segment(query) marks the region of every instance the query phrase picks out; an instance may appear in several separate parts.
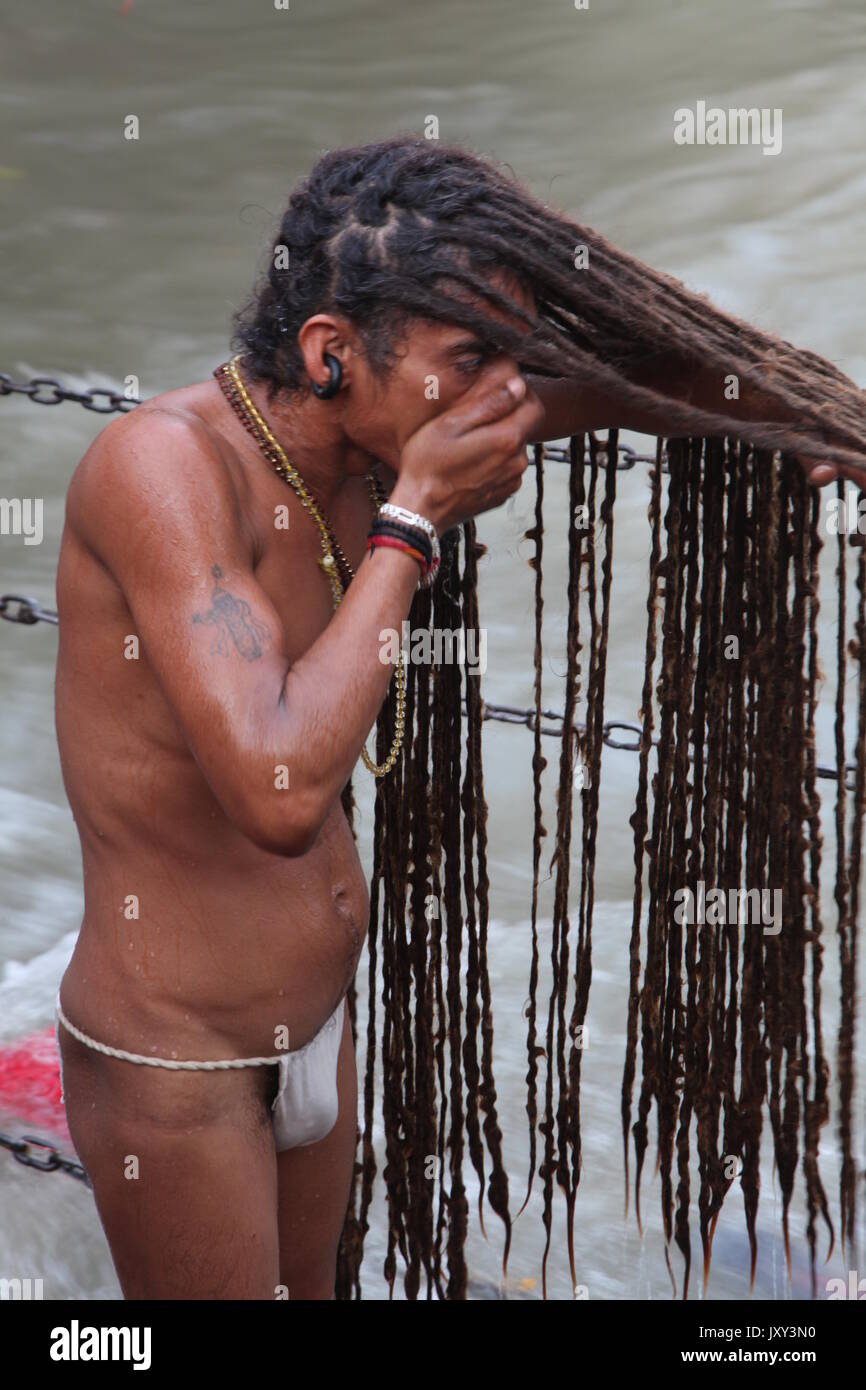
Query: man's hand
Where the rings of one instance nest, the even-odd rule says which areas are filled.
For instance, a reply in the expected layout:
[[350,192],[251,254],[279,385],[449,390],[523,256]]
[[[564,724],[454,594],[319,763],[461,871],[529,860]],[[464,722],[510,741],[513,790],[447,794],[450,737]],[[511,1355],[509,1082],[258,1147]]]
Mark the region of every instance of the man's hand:
[[539,431],[545,413],[537,397],[512,367],[502,366],[486,372],[457,405],[426,422],[405,443],[398,468],[398,480],[390,500],[424,514],[440,532],[501,504],[518,489],[527,464],[526,445]]
[[862,489],[866,490],[866,470],[859,472],[854,469],[840,468],[833,464],[819,463],[809,460],[799,460],[806,474],[807,481],[814,486],[823,486],[841,477],[850,479]]

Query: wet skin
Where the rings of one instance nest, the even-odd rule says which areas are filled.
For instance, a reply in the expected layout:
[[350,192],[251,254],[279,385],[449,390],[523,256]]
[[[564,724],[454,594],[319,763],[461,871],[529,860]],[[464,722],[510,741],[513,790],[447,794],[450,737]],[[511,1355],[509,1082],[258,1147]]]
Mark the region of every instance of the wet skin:
[[[327,324],[311,331],[311,368],[321,376],[322,343],[345,354],[344,389],[336,402],[269,403],[259,387],[252,394],[326,512],[357,576],[335,617],[315,527],[286,483],[273,472],[212,381],[161,395],[105,429],[77,468],[69,490],[58,574],[60,637],[56,682],[56,723],[65,785],[81,841],[85,898],[82,929],[60,989],[64,1011],[83,1031],[112,1046],[157,1057],[211,1059],[276,1054],[275,1029],[288,1027],[291,1049],[303,1046],[321,1027],[353,979],[367,927],[367,887],[339,798],[387,689],[390,670],[378,660],[378,632],[405,619],[419,575],[415,560],[391,550],[362,561],[372,511],[364,475],[377,458],[394,498],[431,516],[441,528],[504,500],[520,485],[525,442],[543,416],[530,391],[516,402],[504,389],[515,364],[483,357],[460,330],[419,326],[386,389],[368,372],[365,360]],[[355,1146],[356,1075],[347,1021],[338,1070],[340,1116],[333,1132],[317,1144],[275,1155],[268,1108],[276,1083],[276,1067],[217,1073],[175,1073],[100,1056],[61,1030],[67,1112],[74,1143],[88,1171],[124,1293],[129,1298],[273,1298],[280,1284],[295,1298],[330,1298]],[[464,402],[475,402],[469,448],[453,434],[430,441],[440,485],[431,489],[423,449],[411,473],[404,447],[421,426]],[[439,375],[439,399],[427,400],[423,380],[432,371]],[[289,791],[275,790],[274,769],[289,767]],[[274,526],[275,508],[288,510],[288,531]],[[451,449],[452,478],[441,471]]]
[[[394,499],[431,517],[440,530],[499,504],[519,487],[527,442],[611,424],[663,430],[653,417],[624,419],[617,402],[536,381],[507,394],[517,363],[490,355],[462,329],[420,323],[413,328],[392,376],[384,384],[370,371],[357,338],[341,320],[318,314],[298,337],[310,376],[324,381],[323,351],[341,357],[344,389],[327,404],[309,394],[270,401],[258,386],[252,396],[324,509],[357,575],[336,615],[319,560],[319,535],[289,486],[272,471],[211,380],[156,397],[102,431],[70,483],[57,582],[60,620],[55,714],[64,780],[81,842],[85,897],[83,927],[60,989],[64,1011],[83,1031],[115,1047],[164,1058],[231,1058],[275,1054],[275,1029],[288,1027],[291,1049],[316,1035],[351,983],[366,934],[368,902],[364,876],[339,798],[386,692],[390,670],[378,660],[378,633],[406,618],[419,573],[413,559],[390,550],[362,558],[372,512],[364,476],[375,462]],[[317,1144],[275,1155],[270,1122],[276,1067],[217,1073],[175,1073],[104,1058],[61,1032],[68,1119],[76,1147],[87,1169],[124,1292],[132,1298],[270,1298],[284,1285],[292,1298],[330,1298],[355,1146],[357,1075],[347,1022],[338,1069],[340,1116],[333,1132]],[[275,789],[275,768],[288,767],[289,790]],[[288,530],[273,525],[282,507],[289,513]],[[438,399],[425,390],[431,374],[438,380]]]

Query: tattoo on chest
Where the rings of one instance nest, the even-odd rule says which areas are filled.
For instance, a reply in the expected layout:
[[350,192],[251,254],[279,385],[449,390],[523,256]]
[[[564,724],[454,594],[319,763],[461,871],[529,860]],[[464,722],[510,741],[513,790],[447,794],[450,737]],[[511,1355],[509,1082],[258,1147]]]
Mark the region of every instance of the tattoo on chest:
[[[196,624],[210,626],[214,632],[214,641],[210,653],[226,656],[234,649],[248,661],[258,660],[270,635],[268,626],[256,620],[249,605],[245,600],[237,598],[217,581],[213,592],[211,606],[206,612],[193,614],[192,622]],[[222,579],[222,570],[218,565],[214,565],[211,572],[216,581]]]

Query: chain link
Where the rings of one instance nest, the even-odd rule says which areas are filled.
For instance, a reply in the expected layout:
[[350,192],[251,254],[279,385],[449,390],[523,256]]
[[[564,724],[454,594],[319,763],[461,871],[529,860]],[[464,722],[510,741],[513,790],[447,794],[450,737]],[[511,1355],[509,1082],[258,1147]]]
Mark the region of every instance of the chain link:
[[[26,383],[16,383],[6,374],[0,372],[0,395],[21,393],[37,404],[55,405],[63,401],[73,401],[99,413],[129,410],[141,402],[101,388],[78,392],[67,389],[54,379],[39,376]],[[4,594],[0,599],[0,618],[28,625],[43,621],[57,625],[58,617],[54,610],[44,609],[36,598]],[[603,742],[610,748],[639,752],[642,731],[639,725],[610,720],[604,725]],[[482,702],[482,719],[522,725],[534,731],[536,715],[534,710]],[[656,463],[656,454],[640,453],[628,444],[618,443],[616,471],[629,471],[639,463],[652,465]],[[540,447],[543,461],[568,464],[571,458],[570,445],[545,443]],[[553,711],[542,711],[542,718],[554,722],[541,727],[542,734],[561,738],[563,716]],[[845,763],[845,787],[854,791],[855,764]],[[820,766],[816,770],[817,776],[836,781],[836,768]],[[629,742],[612,738],[612,730],[626,731],[634,736]],[[667,457],[663,450],[660,465],[662,473],[670,472]],[[602,445],[596,454],[599,461],[606,455]],[[96,404],[97,397],[105,397],[110,404]],[[588,451],[584,457],[584,466],[590,463],[591,457]],[[9,611],[9,604],[19,604],[17,611]],[[530,457],[534,460],[535,451],[530,449]],[[584,726],[575,726],[581,732]]]
[[[638,453],[632,446],[618,442],[616,471],[629,471],[638,463],[655,465],[656,455]],[[571,459],[569,446],[546,443],[541,445],[542,457],[544,461],[566,464],[570,464]],[[661,471],[665,474],[669,473],[669,468],[666,450],[662,450]],[[607,451],[600,440],[597,456],[600,463]],[[584,467],[591,463],[591,454],[587,451],[584,456]]]
[[[48,1142],[29,1135],[23,1136],[19,1139],[0,1133],[0,1146],[10,1151],[17,1162],[29,1168],[43,1172],[62,1171],[91,1187],[91,1182],[83,1166],[76,1161],[63,1157],[55,1147]],[[31,1147],[45,1150],[44,1156],[37,1156],[31,1152]]]
[[[34,404],[51,406],[70,401],[96,413],[126,413],[141,402],[136,398],[130,398],[107,388],[91,388],[78,393],[52,378],[36,377],[27,382],[16,382],[8,374],[0,372],[0,396],[22,394]],[[16,1161],[33,1170],[44,1172],[62,1171],[91,1187],[90,1179],[80,1163],[63,1157],[49,1142],[29,1136],[16,1139],[0,1133],[0,1147],[10,1150]],[[0,596],[0,618],[23,625],[34,625],[40,621],[58,625],[56,610],[45,609],[35,597],[7,594]],[[621,721],[608,721],[603,725],[602,741],[606,747],[633,752],[640,752],[643,731],[640,725]],[[532,732],[536,726],[536,710],[496,704],[481,701],[481,719],[524,726]],[[639,463],[655,465],[657,455],[641,454],[628,444],[618,443],[616,471],[629,471]],[[555,711],[541,710],[541,718],[549,722],[540,726],[540,735],[562,738],[564,715]],[[572,460],[568,445],[545,444],[540,447],[543,461],[567,464]],[[844,785],[850,791],[855,791],[856,764],[846,762]],[[817,777],[837,781],[837,769],[818,765],[816,772]],[[626,741],[612,737],[614,730],[634,735]],[[660,465],[662,473],[669,473],[667,458],[663,451]],[[584,733],[586,725],[574,724],[575,733]],[[43,1157],[31,1153],[32,1148],[44,1150]],[[588,451],[584,458],[585,467],[592,460]],[[650,741],[657,746],[658,738]]]
[[[40,620],[57,626],[59,620],[57,611],[43,608],[39,600],[31,596],[23,596],[11,594],[0,595],[0,617],[8,621],[28,625],[34,625]],[[19,604],[17,611],[10,610],[9,604]]]
[[[605,746],[622,751],[640,752],[643,730],[639,724],[622,721],[606,721],[603,727],[602,741]],[[481,719],[523,726],[534,732],[536,725],[536,711],[532,709],[489,703],[481,700]],[[555,722],[541,725],[539,730],[542,735],[562,738],[564,716],[556,711],[541,710],[542,719]],[[856,764],[846,762],[844,784],[850,793],[856,790],[855,778]],[[819,765],[816,769],[816,777],[837,781],[837,771],[835,767]],[[626,741],[611,737],[614,730],[626,731],[634,736]],[[577,734],[585,732],[586,726],[576,722],[573,726],[573,732]],[[653,738],[650,743],[657,747],[659,739]]]
[[[36,377],[27,382],[15,382],[8,374],[0,372],[0,395],[22,394],[33,403],[52,406],[68,401],[81,404],[84,408],[100,413],[127,412],[142,402],[136,398],[130,398],[108,388],[91,388],[78,392],[63,386],[56,378]],[[638,463],[655,464],[655,455],[641,454],[628,444],[618,444],[617,471],[628,471]],[[570,463],[569,446],[544,444],[541,449],[545,460],[560,463]],[[662,472],[668,472],[666,457],[663,453]],[[591,461],[588,452],[584,458],[585,465]],[[105,404],[98,404],[99,398],[104,398]]]
[[[36,598],[11,595],[0,595],[0,618],[27,625],[33,625],[40,621],[58,625],[58,616],[56,611],[43,608]],[[640,752],[642,730],[640,725],[623,721],[607,721],[603,727],[602,741],[608,747],[623,751]],[[535,709],[496,704],[482,701],[482,719],[524,726],[534,732],[536,721]],[[564,715],[556,711],[541,710],[542,718],[551,722],[540,726],[541,735],[562,738]],[[846,762],[844,784],[851,793],[855,791],[856,764]],[[837,781],[837,770],[833,767],[819,765],[816,769],[816,777]],[[634,736],[627,741],[612,737],[613,730],[626,732]],[[574,724],[574,732],[584,732],[585,725]],[[8,611],[10,603],[20,605],[17,612]],[[659,740],[653,738],[652,742],[655,746]]]
[[56,379],[45,377],[36,377],[27,382],[15,382],[8,374],[0,372],[0,396],[15,394],[23,395],[34,404],[52,406],[68,401],[78,403],[86,409],[103,414],[118,412],[125,413],[141,403],[138,399],[128,397],[112,389],[93,387],[81,392],[65,387]]

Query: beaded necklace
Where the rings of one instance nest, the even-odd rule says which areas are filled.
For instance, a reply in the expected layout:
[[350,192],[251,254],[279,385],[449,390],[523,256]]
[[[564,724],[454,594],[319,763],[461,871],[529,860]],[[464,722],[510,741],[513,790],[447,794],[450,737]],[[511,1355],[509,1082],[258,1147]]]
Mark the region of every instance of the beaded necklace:
[[[294,491],[319,532],[322,555],[317,562],[330,583],[334,609],[338,608],[348,585],[354,577],[354,573],[321,508],[254,404],[240,374],[239,365],[241,358],[237,355],[214,370],[213,375],[231,407],[249,433],[253,436],[265,458]],[[405,713],[405,676],[402,657],[398,657],[395,670],[396,690],[395,732],[391,748],[384,762],[378,765],[370,758],[365,747],[360,750],[366,767],[377,778],[383,777],[392,769],[399,755],[403,737]],[[378,479],[371,472],[366,478],[375,515],[385,499]]]

